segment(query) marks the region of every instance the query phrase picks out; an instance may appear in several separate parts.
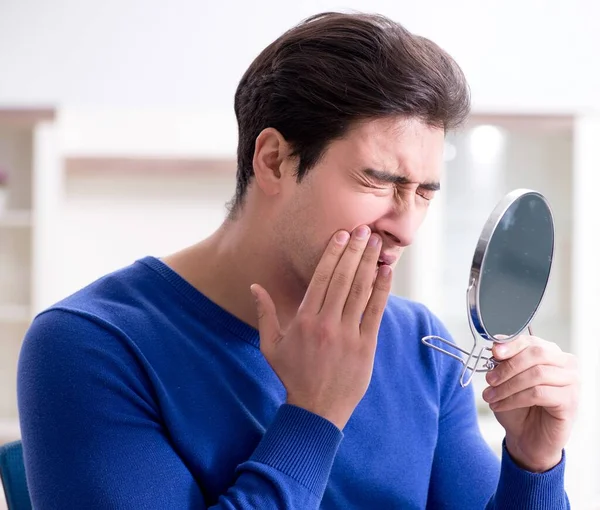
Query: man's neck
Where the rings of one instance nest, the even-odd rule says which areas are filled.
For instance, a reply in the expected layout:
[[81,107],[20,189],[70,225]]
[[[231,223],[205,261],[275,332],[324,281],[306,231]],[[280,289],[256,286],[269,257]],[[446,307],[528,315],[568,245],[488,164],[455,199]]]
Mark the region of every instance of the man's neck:
[[265,228],[256,233],[241,222],[225,222],[213,235],[197,244],[162,259],[167,265],[211,300],[244,322],[256,328],[258,324],[254,300],[250,291],[250,285],[257,282],[268,291],[276,306],[281,327],[284,329],[295,316],[305,291],[300,278],[294,276],[281,258],[280,252],[269,237]]

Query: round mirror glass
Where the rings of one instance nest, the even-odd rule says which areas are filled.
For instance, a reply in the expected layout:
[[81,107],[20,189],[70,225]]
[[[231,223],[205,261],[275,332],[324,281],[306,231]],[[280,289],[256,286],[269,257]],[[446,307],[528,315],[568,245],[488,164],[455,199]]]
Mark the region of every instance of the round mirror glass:
[[478,291],[478,310],[481,323],[488,335],[495,338],[501,335],[511,337],[520,333],[533,318],[542,300],[550,274],[554,247],[554,225],[551,211],[547,202],[539,193],[529,192],[519,196],[510,203],[495,225],[484,253],[479,274]]

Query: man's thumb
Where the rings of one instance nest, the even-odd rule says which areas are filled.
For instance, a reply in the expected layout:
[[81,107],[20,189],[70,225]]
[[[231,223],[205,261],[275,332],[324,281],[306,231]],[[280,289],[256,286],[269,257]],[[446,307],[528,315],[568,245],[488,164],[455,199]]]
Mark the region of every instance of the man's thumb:
[[255,299],[258,321],[258,327],[260,335],[261,347],[266,342],[270,344],[276,342],[281,336],[280,325],[277,316],[275,305],[267,291],[258,284],[252,284],[250,289]]

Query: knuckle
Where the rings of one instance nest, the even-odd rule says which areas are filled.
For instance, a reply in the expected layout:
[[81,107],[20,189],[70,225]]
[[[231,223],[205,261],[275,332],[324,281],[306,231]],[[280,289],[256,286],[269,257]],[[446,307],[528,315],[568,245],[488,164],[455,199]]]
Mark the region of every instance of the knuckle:
[[339,271],[336,271],[332,276],[332,282],[333,284],[342,286],[348,283],[349,279],[349,276],[343,272]]
[[371,316],[379,316],[383,313],[384,309],[384,306],[378,303],[373,303],[365,309],[365,314]]
[[364,294],[366,289],[366,285],[362,281],[358,280],[356,280],[351,284],[350,295],[353,297],[360,297]]
[[533,357],[541,359],[545,359],[546,355],[546,350],[542,345],[538,344],[529,347],[530,351],[530,353]]
[[545,366],[541,365],[535,365],[531,370],[532,376],[534,381],[539,382],[539,381],[543,381],[547,371],[546,370]]
[[545,388],[542,386],[538,385],[533,387],[532,392],[532,396],[535,401],[540,401],[544,399],[546,392]]
[[323,320],[319,322],[319,323],[316,329],[316,337],[320,343],[328,343],[335,338],[335,326],[328,320]]
[[299,328],[302,333],[306,333],[312,330],[314,322],[308,314],[300,312],[297,316],[297,324]]
[[313,278],[315,282],[316,283],[320,285],[325,285],[329,282],[330,276],[327,272],[319,270],[317,270],[314,274]]

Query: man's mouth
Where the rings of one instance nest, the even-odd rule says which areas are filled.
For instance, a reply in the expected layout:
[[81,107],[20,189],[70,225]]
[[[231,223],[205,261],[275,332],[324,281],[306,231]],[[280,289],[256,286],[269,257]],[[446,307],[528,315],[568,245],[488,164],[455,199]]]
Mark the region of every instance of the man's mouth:
[[396,262],[398,258],[398,254],[381,253],[380,255],[377,264],[379,268],[383,265],[392,265]]

